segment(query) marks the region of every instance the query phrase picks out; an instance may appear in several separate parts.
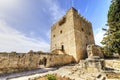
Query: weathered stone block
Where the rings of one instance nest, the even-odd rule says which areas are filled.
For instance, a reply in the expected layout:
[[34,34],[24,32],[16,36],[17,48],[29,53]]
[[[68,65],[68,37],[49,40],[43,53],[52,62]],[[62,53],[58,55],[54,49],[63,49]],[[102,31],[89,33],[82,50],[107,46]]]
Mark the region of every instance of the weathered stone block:
[[92,45],[88,45],[87,48],[88,57],[95,56],[100,56],[98,57],[102,58],[105,56],[103,54],[100,46],[93,44]]

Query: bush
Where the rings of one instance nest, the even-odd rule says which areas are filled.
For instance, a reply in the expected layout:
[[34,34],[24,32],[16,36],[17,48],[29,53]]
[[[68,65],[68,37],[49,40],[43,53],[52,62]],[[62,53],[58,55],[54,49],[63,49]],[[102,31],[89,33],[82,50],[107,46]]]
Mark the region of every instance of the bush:
[[55,75],[51,74],[48,74],[47,77],[48,80],[56,80],[56,79]]

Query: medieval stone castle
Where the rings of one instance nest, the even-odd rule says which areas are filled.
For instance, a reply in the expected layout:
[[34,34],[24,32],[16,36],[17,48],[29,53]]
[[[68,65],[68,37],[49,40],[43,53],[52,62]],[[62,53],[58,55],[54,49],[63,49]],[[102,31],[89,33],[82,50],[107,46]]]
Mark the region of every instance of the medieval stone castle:
[[[29,70],[38,68],[55,66],[59,66],[76,62],[76,63],[81,62],[82,58],[83,59],[85,60],[87,57],[88,64],[87,66],[91,67],[91,61],[96,63],[95,64],[94,67],[90,68],[88,68],[91,72],[95,66],[96,67],[97,63],[101,65],[101,61],[95,56],[98,56],[103,58],[103,55],[99,47],[95,45],[94,37],[92,28],[92,24],[80,15],[76,9],[72,7],[67,12],[59,21],[52,26],[51,31],[51,53],[37,52],[35,52],[31,51],[26,54],[18,54],[14,52],[12,53],[0,53],[0,73],[6,73],[17,72],[25,70]],[[110,62],[112,61],[106,61],[106,64]],[[101,68],[99,65],[97,67]],[[90,64],[89,66],[89,62],[90,60]],[[85,65],[86,66],[84,62],[83,65]],[[95,59],[97,58],[97,60]],[[113,66],[112,64],[111,66]]]
[[86,51],[87,45],[94,44],[95,44],[94,39],[92,28],[92,24],[80,15],[76,9],[75,8],[71,8],[67,11],[66,15],[61,18],[60,21],[59,21],[52,26],[51,31],[51,52],[61,54],[68,54],[73,56],[77,62],[81,59],[84,59],[88,57],[87,54],[87,49]]
[[26,54],[18,54],[14,52],[13,53],[9,53],[3,54],[5,53],[0,53],[0,69],[3,70],[3,68],[8,68],[16,70],[16,68],[28,69],[28,68],[32,69],[36,68],[40,68],[42,66],[48,67],[52,66],[68,64],[74,62],[78,62],[82,59],[84,59],[88,57],[87,52],[87,46],[91,44],[95,44],[94,39],[92,28],[92,24],[80,15],[76,9],[72,7],[67,12],[59,21],[52,26],[51,31],[51,53],[49,54],[44,54],[44,52],[35,52],[31,51]]

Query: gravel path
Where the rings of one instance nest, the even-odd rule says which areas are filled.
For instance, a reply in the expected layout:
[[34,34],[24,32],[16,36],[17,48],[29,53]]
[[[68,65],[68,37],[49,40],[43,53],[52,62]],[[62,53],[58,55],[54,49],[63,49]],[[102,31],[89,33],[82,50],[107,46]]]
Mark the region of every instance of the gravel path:
[[25,71],[16,73],[12,73],[1,75],[0,76],[0,80],[6,80],[10,78],[13,78],[22,76],[26,76],[35,74],[42,73],[50,71],[53,71],[57,69],[58,68],[44,68],[40,69],[37,69],[29,71]]

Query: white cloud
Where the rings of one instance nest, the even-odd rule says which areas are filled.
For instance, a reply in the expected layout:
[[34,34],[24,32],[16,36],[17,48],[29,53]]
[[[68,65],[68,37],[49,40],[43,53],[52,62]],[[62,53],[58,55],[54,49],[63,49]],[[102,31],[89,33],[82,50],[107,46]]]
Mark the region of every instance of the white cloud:
[[85,15],[88,11],[88,7],[89,9],[88,4],[85,9]]
[[1,19],[11,18],[10,14],[11,16],[11,13],[15,13],[13,15],[17,12],[16,11],[20,9],[20,7],[22,7],[23,0],[0,0],[0,19]]
[[54,22],[64,15],[65,14],[65,10],[64,10],[61,8],[60,7],[58,3],[59,2],[53,2],[53,0],[50,0],[47,2],[49,6],[50,14],[51,14],[53,18],[53,22]]
[[[0,52],[7,52],[5,51],[9,52],[13,51],[22,52],[27,52],[32,49],[32,50],[36,51],[40,50],[45,51],[49,51],[50,46],[49,45],[49,44],[45,42],[42,38],[39,40],[24,36],[27,34],[22,33],[19,31],[13,28],[13,26],[10,26],[7,21],[7,19],[11,20],[11,19],[16,21],[17,17],[14,18],[15,15],[18,14],[24,14],[24,16],[22,15],[18,16],[20,17],[18,18],[25,17],[27,16],[24,11],[26,11],[26,9],[30,9],[29,8],[27,5],[30,3],[26,4],[28,0],[24,1],[26,0],[0,0]],[[65,12],[59,5],[57,1],[51,0],[44,0],[42,1],[43,0],[39,1],[44,3],[44,6],[40,6],[42,7],[47,6],[46,8],[48,9],[43,8],[43,11],[49,13],[51,15],[51,19],[53,23],[61,17]],[[49,38],[50,36],[50,31],[46,32],[46,34]],[[31,31],[30,35],[34,35],[33,31],[32,33]],[[25,26],[20,26],[23,27]],[[22,9],[23,11],[21,11]],[[11,15],[12,13],[12,17]]]
[[0,0],[0,11],[4,11],[17,8],[20,4],[21,4],[22,0]]
[[46,34],[46,35],[50,40],[51,36],[51,30],[49,30]]
[[95,33],[95,43],[98,45],[102,46],[102,44],[100,43],[102,40],[105,33],[106,32],[101,29],[103,28],[100,28],[96,30]]
[[9,52],[13,51],[22,52],[28,52],[30,50],[38,51],[39,50],[45,51],[49,51],[49,44],[46,43],[46,42],[39,40],[32,39],[28,37],[24,36],[25,35],[12,28],[7,25],[5,21],[1,20],[0,21],[0,51],[3,52],[7,52],[5,51]]

